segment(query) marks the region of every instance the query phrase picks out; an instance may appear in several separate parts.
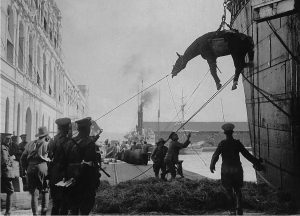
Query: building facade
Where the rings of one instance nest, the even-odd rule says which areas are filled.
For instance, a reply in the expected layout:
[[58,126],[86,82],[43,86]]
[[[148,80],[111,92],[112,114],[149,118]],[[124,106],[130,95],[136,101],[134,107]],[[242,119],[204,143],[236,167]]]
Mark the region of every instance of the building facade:
[[88,105],[87,101],[88,89],[83,86],[76,86],[64,67],[64,62],[62,56],[61,13],[57,6],[53,0],[1,0],[1,132],[8,132],[17,135],[26,133],[29,140],[33,140],[39,126],[46,126],[52,134],[56,132],[55,119],[62,117],[69,117],[73,120],[86,116],[88,111]]

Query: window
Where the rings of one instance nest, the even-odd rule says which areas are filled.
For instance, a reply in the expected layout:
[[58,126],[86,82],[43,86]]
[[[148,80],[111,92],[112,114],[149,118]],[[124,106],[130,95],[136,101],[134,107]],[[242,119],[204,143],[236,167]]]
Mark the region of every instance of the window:
[[13,64],[14,52],[14,21],[13,12],[11,8],[12,7],[8,7],[8,12],[7,10],[8,16],[8,25],[7,43],[7,61],[11,64]]
[[19,45],[18,50],[19,48],[18,57],[18,68],[22,71],[23,71],[24,65],[23,63],[24,59],[24,43],[25,39],[24,32],[24,27],[22,22],[20,22],[19,25]]
[[9,131],[9,99],[7,96],[6,101],[5,116],[5,133],[8,133]]
[[47,82],[47,72],[46,69],[47,71],[46,64],[46,57],[44,52],[43,57],[43,86],[44,90],[46,90]]
[[31,34],[29,37],[29,58],[28,67],[29,77],[32,78],[33,70],[33,37]]

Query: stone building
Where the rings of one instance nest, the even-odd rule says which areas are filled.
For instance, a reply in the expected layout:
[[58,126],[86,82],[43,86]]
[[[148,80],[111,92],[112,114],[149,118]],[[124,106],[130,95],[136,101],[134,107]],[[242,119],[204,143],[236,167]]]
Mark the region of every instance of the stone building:
[[55,123],[55,119],[60,117],[67,116],[74,120],[87,115],[88,109],[87,97],[88,93],[88,88],[81,86],[78,89],[64,67],[62,51],[61,19],[62,19],[61,13],[57,6],[53,0],[1,0],[1,132],[9,132],[18,135],[26,133],[29,141],[33,139],[39,126],[44,126],[48,127],[49,131],[54,133],[56,129]]

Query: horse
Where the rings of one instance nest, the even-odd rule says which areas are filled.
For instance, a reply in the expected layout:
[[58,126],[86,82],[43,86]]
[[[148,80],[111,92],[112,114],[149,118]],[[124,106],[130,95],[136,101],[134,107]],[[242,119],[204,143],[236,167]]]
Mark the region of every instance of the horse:
[[[216,84],[217,90],[223,87],[217,74],[217,67],[216,58],[223,56],[231,55],[233,59],[235,68],[236,68],[233,83],[232,90],[235,90],[237,88],[238,80],[240,74],[244,67],[248,66],[253,67],[254,50],[254,45],[253,40],[251,37],[233,30],[225,30],[221,31],[210,32],[205,34],[196,39],[186,50],[182,56],[176,52],[178,58],[175,63],[172,70],[172,78],[185,68],[188,62],[192,59],[199,55],[203,58],[207,60],[210,70],[212,76]],[[245,64],[245,57],[247,53],[249,58],[249,63]]]

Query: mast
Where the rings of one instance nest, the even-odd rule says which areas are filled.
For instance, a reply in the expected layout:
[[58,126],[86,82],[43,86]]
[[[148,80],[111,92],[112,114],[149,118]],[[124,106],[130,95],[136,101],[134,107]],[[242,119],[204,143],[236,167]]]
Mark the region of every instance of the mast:
[[159,88],[159,96],[158,111],[158,120],[157,125],[158,123],[157,127],[158,125],[158,137],[160,137],[160,85]]

